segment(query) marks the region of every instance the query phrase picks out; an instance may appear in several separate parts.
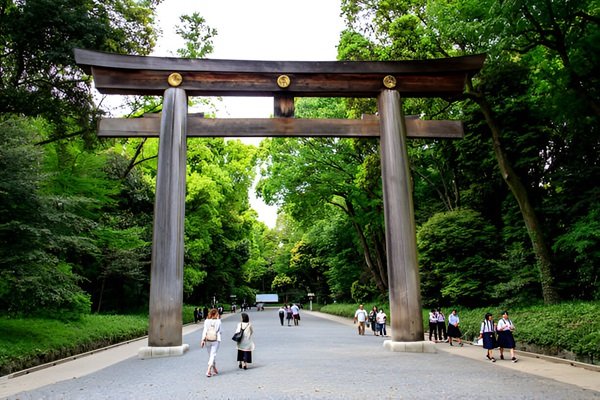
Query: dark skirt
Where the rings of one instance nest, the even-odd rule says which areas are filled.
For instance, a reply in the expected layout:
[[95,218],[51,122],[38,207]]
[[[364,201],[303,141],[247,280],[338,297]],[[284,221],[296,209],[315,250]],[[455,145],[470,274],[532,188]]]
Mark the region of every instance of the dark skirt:
[[250,351],[246,351],[238,350],[237,353],[237,361],[240,362],[252,363],[252,352]]
[[513,335],[511,331],[499,331],[498,334],[498,347],[511,349],[516,347],[515,345],[515,341]]
[[455,338],[459,338],[463,335],[462,334],[459,328],[449,323],[447,331],[447,336],[450,337]]
[[483,348],[490,350],[495,348],[499,346],[497,346],[496,338],[493,332],[484,332],[482,336],[483,336]]

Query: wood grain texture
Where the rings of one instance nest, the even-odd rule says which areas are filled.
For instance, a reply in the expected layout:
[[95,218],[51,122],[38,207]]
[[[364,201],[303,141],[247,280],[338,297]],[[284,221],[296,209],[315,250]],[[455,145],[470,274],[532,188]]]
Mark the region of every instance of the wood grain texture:
[[[169,86],[167,79],[171,73],[178,72],[184,77],[180,87],[190,96],[268,96],[285,95],[293,97],[377,97],[384,88],[383,78],[389,74],[397,79],[397,89],[406,97],[427,97],[454,96],[462,93],[466,77],[477,73],[483,64],[486,55],[479,55],[427,60],[385,61],[320,61],[316,62],[300,61],[261,61],[239,60],[186,59],[159,57],[122,55],[75,49],[76,63],[87,72],[93,75],[96,88],[103,94],[161,95]],[[282,74],[288,75],[291,81],[290,87],[282,88],[277,85],[277,78]]]
[[[375,117],[358,120],[338,119],[306,119],[284,118],[264,118],[252,119],[242,118],[220,119],[206,119],[199,117],[188,116],[187,125],[187,137],[194,137],[335,137],[376,138],[380,136],[380,128],[379,119]],[[160,126],[160,117],[130,119],[118,118],[107,118],[99,121],[98,137],[158,137]],[[444,138],[449,139],[464,137],[462,121],[406,119],[407,137],[412,138]]]

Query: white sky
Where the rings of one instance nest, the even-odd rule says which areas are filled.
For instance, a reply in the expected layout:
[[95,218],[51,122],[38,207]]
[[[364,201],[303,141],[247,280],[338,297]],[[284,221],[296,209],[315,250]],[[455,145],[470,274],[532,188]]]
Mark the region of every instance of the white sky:
[[[217,35],[213,40],[214,52],[207,57],[215,59],[303,61],[335,61],[337,53],[337,46],[343,25],[340,15],[340,0],[165,0],[158,8],[159,23],[164,35],[158,42],[153,56],[175,56],[176,49],[183,47],[183,42],[175,33],[175,26],[180,25],[179,16],[199,12],[205,19],[208,26],[217,30]],[[218,105],[217,118],[262,118],[271,116],[273,112],[273,98],[249,98],[227,97]],[[277,208],[267,206],[250,192],[251,205],[259,213],[259,219],[270,227],[275,227]]]

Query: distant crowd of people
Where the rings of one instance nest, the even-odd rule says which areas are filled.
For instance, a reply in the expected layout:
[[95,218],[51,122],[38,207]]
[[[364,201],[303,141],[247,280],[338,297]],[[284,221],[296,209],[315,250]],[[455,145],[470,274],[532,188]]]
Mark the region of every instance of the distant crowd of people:
[[281,326],[284,326],[284,320],[288,321],[287,322],[287,326],[291,326],[292,322],[294,326],[299,326],[299,322],[301,318],[300,315],[300,306],[294,303],[293,305],[284,304],[279,308],[278,313],[279,319]]

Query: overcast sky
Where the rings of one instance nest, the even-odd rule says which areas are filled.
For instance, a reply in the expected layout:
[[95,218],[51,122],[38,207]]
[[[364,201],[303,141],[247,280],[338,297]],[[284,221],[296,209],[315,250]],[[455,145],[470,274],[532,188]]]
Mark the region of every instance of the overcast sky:
[[[175,56],[176,49],[183,47],[183,41],[179,39],[175,33],[175,26],[180,25],[179,16],[199,12],[205,19],[208,26],[217,30],[217,36],[213,39],[214,51],[208,58],[221,59],[300,61],[335,61],[337,53],[336,48],[343,25],[340,15],[340,0],[165,0],[158,8],[159,23],[164,35],[158,42],[154,56]],[[218,106],[217,117],[224,118],[260,118],[269,117],[273,112],[273,98],[244,98],[228,97]],[[276,219],[276,208],[267,206],[250,192],[251,205],[259,214],[259,219],[270,227],[274,227]]]

